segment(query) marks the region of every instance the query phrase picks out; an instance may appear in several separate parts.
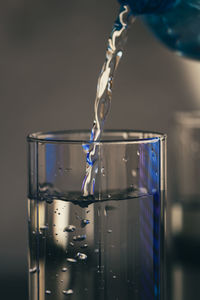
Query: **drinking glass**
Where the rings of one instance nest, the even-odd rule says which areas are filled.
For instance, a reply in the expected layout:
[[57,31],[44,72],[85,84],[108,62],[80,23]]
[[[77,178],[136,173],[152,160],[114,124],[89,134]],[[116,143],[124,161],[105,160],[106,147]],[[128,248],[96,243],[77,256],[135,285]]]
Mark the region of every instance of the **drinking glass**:
[[[199,253],[200,245],[200,186],[199,182],[200,174],[200,111],[188,111],[184,112],[176,112],[173,124],[173,153],[174,165],[173,188],[172,222],[172,232],[174,236],[181,244],[181,248],[185,250],[190,246],[195,246],[197,255]],[[193,253],[192,257],[194,257],[194,249],[191,247]]]
[[[64,131],[62,132],[34,133],[28,136],[29,174],[28,204],[29,240],[29,300],[62,300],[66,299],[77,300],[88,299],[103,300],[145,300],[164,300],[164,232],[166,188],[166,136],[158,133],[125,131],[105,131],[100,141],[90,142],[90,131]],[[84,151],[84,145],[95,144],[99,150],[96,159],[97,166],[93,193],[86,197],[83,196],[82,185],[85,177],[86,163],[86,155]]]

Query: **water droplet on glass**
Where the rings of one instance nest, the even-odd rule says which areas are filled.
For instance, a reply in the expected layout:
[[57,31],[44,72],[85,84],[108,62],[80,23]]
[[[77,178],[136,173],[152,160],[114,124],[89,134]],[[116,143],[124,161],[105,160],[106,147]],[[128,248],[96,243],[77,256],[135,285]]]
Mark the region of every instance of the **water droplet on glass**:
[[54,227],[56,227],[56,224],[53,224]]
[[73,294],[73,290],[71,289],[67,289],[69,290],[64,290],[62,291],[64,295],[69,295]]
[[109,193],[108,196],[109,200],[111,197],[111,195]]
[[63,280],[61,278],[60,282],[63,283]]
[[113,275],[113,279],[116,279],[118,277],[115,275]]
[[74,245],[74,243],[73,242],[68,243],[71,244],[69,245],[73,247]]
[[58,234],[59,233],[54,234],[57,236]]
[[78,261],[76,259],[72,258],[67,258],[67,261],[72,263],[76,263]]
[[90,224],[90,220],[86,219],[83,219],[81,222],[81,226],[82,228],[89,224]]
[[45,294],[50,295],[51,293],[51,291],[50,290],[46,290],[45,293]]
[[99,253],[99,249],[97,247],[94,251],[95,253]]
[[91,210],[87,210],[86,213],[89,213],[90,211]]
[[33,231],[32,230],[32,234],[35,234],[37,232]]
[[60,215],[60,213],[57,214]]
[[74,232],[76,230],[76,226],[72,225],[68,225],[68,226],[64,228],[63,232]]
[[84,249],[88,247],[88,244],[84,243],[86,244],[84,244],[80,246],[83,250]]
[[140,156],[140,153],[138,149],[137,151],[137,155]]
[[128,159],[125,157],[123,157],[122,161],[123,159],[123,162],[127,163]]
[[87,255],[83,253],[78,252],[76,256],[79,260],[86,260],[87,259]]
[[57,277],[60,275],[56,274],[56,278]]
[[74,236],[73,239],[75,241],[82,241],[86,239],[86,235],[77,235],[79,236]]
[[112,230],[110,229],[106,231],[109,233],[112,233]]
[[62,269],[62,272],[66,272],[67,270],[66,266],[65,268],[64,266]]
[[30,268],[29,271],[29,273],[33,274],[36,273],[37,269],[37,267],[33,267],[35,268]]

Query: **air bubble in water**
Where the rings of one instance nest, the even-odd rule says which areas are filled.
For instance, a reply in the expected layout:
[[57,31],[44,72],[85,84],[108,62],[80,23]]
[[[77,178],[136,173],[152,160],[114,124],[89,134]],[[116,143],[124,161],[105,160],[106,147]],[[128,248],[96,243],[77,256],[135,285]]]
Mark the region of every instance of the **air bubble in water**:
[[83,250],[84,249],[88,247],[88,244],[84,243],[86,244],[84,244],[80,246]]
[[76,256],[79,260],[86,260],[87,259],[87,255],[83,253],[78,252]]
[[123,159],[123,162],[127,163],[128,159],[125,157],[123,157],[122,161]]
[[51,293],[51,291],[50,290],[46,290],[45,293],[45,294],[50,295]]
[[76,259],[72,258],[67,258],[67,261],[72,263],[76,263],[78,261]]
[[68,225],[68,226],[64,228],[63,232],[74,232],[76,230],[76,226],[72,225]]
[[137,173],[135,169],[132,169],[131,173],[133,177],[136,177]]
[[105,168],[103,167],[102,166],[101,171],[102,176],[105,176]]
[[82,241],[86,239],[86,235],[77,235],[79,236],[74,236],[73,239],[75,241]]
[[62,291],[64,295],[69,295],[73,294],[73,290],[71,289],[67,289],[69,290],[64,290]]
[[116,279],[118,277],[115,275],[113,275],[113,279]]
[[30,268],[29,271],[29,273],[33,274],[36,273],[37,269],[37,267],[33,267],[35,268]]
[[62,272],[66,272],[67,270],[66,266],[65,268],[64,266],[62,269]]
[[52,204],[53,203],[53,199],[49,198],[47,198],[46,201],[48,204]]
[[81,222],[81,226],[82,228],[89,224],[90,224],[90,220],[86,219],[83,219]]
[[40,230],[48,230],[48,226],[46,225],[44,225],[40,227]]

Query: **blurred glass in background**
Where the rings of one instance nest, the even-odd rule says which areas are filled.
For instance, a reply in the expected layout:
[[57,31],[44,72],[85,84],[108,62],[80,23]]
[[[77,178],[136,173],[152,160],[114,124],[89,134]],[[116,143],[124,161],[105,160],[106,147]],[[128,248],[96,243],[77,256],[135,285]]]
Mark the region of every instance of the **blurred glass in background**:
[[171,197],[171,238],[170,261],[171,268],[170,268],[172,299],[177,300],[181,300],[194,299],[199,297],[198,293],[200,276],[200,260],[199,256],[200,248],[200,111],[188,111],[186,112],[178,112],[174,114],[173,127],[172,126],[173,149],[172,153],[173,159],[173,169],[171,182],[173,183]]

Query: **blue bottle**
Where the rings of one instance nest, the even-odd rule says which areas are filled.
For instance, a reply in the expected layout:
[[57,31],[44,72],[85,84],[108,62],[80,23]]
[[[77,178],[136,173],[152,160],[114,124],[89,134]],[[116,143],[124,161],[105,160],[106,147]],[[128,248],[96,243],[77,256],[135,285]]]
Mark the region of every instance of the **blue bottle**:
[[127,4],[129,5],[134,15],[139,15],[152,31],[157,38],[168,47],[174,51],[179,55],[188,57],[193,59],[200,60],[200,0],[119,0],[120,3]]

